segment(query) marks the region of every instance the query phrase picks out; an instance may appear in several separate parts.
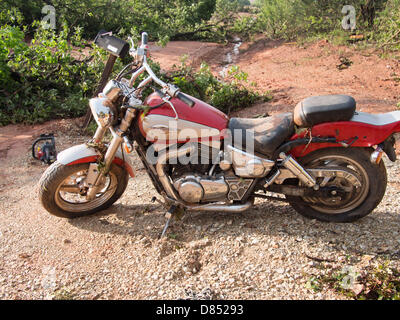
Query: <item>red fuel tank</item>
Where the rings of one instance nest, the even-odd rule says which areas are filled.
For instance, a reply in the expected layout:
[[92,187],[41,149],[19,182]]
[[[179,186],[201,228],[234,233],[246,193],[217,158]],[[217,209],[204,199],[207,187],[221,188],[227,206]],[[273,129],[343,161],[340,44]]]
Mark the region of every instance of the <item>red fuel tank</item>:
[[[188,95],[195,103],[194,107],[190,107],[175,97],[171,101],[174,106],[179,119],[175,120],[176,114],[169,104],[165,104],[161,107],[151,110],[144,116],[140,116],[138,121],[140,130],[148,141],[154,141],[153,133],[162,130],[167,134],[167,141],[172,132],[177,138],[178,142],[184,142],[190,139],[222,139],[224,131],[227,127],[229,119],[227,115],[206,103]],[[155,106],[162,103],[162,99],[154,92],[145,101],[145,105],[151,106]]]

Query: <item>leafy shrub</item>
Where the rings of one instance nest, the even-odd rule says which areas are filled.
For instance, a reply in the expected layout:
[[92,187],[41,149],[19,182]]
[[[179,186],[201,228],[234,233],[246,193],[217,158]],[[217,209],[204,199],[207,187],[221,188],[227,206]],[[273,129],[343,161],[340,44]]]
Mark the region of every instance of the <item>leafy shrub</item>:
[[330,270],[326,274],[322,275],[312,276],[309,280],[307,286],[310,290],[319,291],[327,287],[350,298],[358,300],[400,300],[400,274],[399,270],[389,266],[389,261],[377,261],[374,266],[369,266],[358,272],[352,267],[348,268]]
[[400,49],[400,0],[389,0],[386,5],[383,11],[379,13],[375,25],[375,31],[373,36],[378,42],[381,47],[386,48],[396,49]]
[[[30,45],[24,42],[25,32],[19,27],[6,25],[0,28],[0,125],[19,122],[28,123],[42,122],[50,119],[64,117],[76,117],[84,114],[87,109],[88,98],[91,97],[103,70],[107,53],[95,47],[90,50],[89,54],[84,55],[82,51],[88,44],[82,38],[81,29],[76,27],[73,33],[65,24],[62,31],[45,30],[35,21],[36,31]],[[236,68],[232,69],[229,73],[230,80],[226,82],[219,81],[212,73],[207,65],[203,64],[197,72],[183,62],[170,76],[163,75],[164,79],[176,84],[184,91],[208,102],[225,112],[238,108],[244,108],[250,105],[260,98],[258,94],[250,90],[243,84],[247,79],[247,75]],[[113,72],[118,72],[122,67],[123,62],[118,58]],[[160,65],[150,62],[156,73],[160,74]]]
[[87,97],[91,96],[93,89],[101,74],[105,54],[97,49],[93,50],[89,56],[79,59],[73,57],[82,53],[82,48],[73,46],[73,44],[85,45],[81,38],[81,30],[76,29],[69,41],[67,35],[72,32],[64,25],[63,30],[57,34],[53,31],[40,28],[38,23],[34,24],[38,28],[29,46],[24,41],[25,34],[20,28],[7,25],[0,27],[0,125],[19,122],[30,123],[40,122],[57,117],[75,117],[83,114],[87,107]]
[[257,30],[273,38],[294,39],[300,36],[306,36],[325,35],[344,31],[342,27],[342,22],[345,16],[342,12],[343,5],[353,5],[356,11],[356,31],[365,33],[368,35],[372,32],[372,39],[389,38],[397,32],[400,15],[399,11],[400,5],[399,0],[354,0],[350,2],[341,0],[289,0],[285,1],[275,0],[257,0],[256,4],[261,9],[258,18]]
[[203,100],[209,103],[215,107],[226,113],[238,109],[242,109],[247,107],[262,99],[267,100],[271,97],[262,96],[255,91],[247,88],[247,74],[239,69],[237,66],[232,66],[228,71],[228,78],[223,81],[214,76],[207,64],[203,63],[198,71],[194,70],[183,61],[180,67],[175,66],[175,69],[168,78],[185,92],[193,96]]
[[[58,31],[62,28],[62,23],[66,23],[72,28],[79,27],[83,29],[83,36],[88,39],[92,39],[102,28],[124,35],[131,34],[136,35],[143,31],[147,31],[153,38],[159,40],[166,37],[172,38],[176,34],[192,30],[210,19],[215,10],[217,0],[176,0],[172,1],[158,0],[118,0],[114,1],[104,0],[52,0],[50,4],[56,9],[56,19]],[[41,11],[43,6],[49,3],[40,0],[2,0],[0,7],[2,12],[14,7],[20,11],[26,24],[30,25],[35,21],[40,21],[44,16]]]

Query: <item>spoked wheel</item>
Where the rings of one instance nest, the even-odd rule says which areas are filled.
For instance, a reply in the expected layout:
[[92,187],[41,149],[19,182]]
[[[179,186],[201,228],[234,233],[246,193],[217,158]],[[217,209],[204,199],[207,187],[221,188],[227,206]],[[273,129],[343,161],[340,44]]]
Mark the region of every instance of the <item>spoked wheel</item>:
[[294,209],[301,214],[309,218],[330,222],[351,222],[367,215],[373,211],[381,201],[386,191],[387,180],[386,169],[382,160],[379,165],[371,163],[370,158],[371,150],[360,148],[330,148],[328,149],[318,150],[299,160],[306,169],[317,168],[334,169],[341,170],[342,174],[329,178],[317,178],[318,184],[323,185],[326,192],[314,197],[288,197],[288,199]]
[[52,214],[60,217],[73,218],[91,214],[106,209],[119,199],[125,190],[128,182],[128,174],[126,170],[114,164],[112,165],[109,173],[103,178],[100,189],[93,200],[88,200],[86,196],[88,189],[85,185],[85,181],[90,163],[67,166],[55,161],[44,173],[39,183],[39,197],[42,204],[47,211]]

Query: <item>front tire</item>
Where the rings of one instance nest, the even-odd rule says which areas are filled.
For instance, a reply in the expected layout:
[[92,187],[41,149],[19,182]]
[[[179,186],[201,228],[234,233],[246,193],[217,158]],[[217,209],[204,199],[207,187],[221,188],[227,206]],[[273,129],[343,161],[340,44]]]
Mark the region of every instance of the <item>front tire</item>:
[[70,165],[64,165],[56,161],[44,172],[39,182],[39,198],[44,208],[51,214],[59,217],[68,218],[76,218],[96,213],[109,207],[121,197],[127,186],[129,178],[127,171],[116,164],[112,164],[110,170],[105,179],[104,188],[97,194],[95,200],[87,201],[82,191],[78,192],[79,188],[79,181],[83,180],[86,176],[90,163]]
[[[361,189],[353,195],[354,199],[349,199],[346,205],[336,205],[329,206],[329,202],[321,198],[319,203],[316,199],[306,199],[299,197],[287,197],[292,207],[300,214],[308,218],[326,222],[352,222],[368,215],[378,206],[385,194],[387,183],[387,175],[385,166],[382,160],[379,165],[371,163],[370,156],[373,149],[361,148],[331,148],[314,151],[298,161],[306,168],[321,167],[324,162],[328,169],[330,158],[332,162],[331,166],[347,168],[357,172],[361,182]],[[347,196],[344,194],[343,199]]]

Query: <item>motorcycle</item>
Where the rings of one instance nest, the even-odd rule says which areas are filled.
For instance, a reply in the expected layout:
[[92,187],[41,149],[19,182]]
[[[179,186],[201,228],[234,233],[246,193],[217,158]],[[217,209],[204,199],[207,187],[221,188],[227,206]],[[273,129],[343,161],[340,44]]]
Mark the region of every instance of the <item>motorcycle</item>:
[[[395,142],[400,130],[400,111],[381,114],[373,114],[356,111],[356,101],[348,95],[315,96],[305,99],[296,106],[293,112],[255,119],[231,118],[208,104],[184,93],[177,87],[158,78],[148,63],[149,50],[147,33],[143,33],[141,45],[135,49],[132,39],[130,48],[126,49],[127,43],[109,34],[100,35],[104,48],[114,55],[128,50],[134,61],[125,67],[116,78],[108,82],[102,93],[89,101],[90,109],[98,126],[94,136],[89,142],[68,149],[58,154],[57,159],[44,173],[39,182],[39,198],[44,208],[50,213],[59,217],[72,218],[93,214],[109,207],[121,197],[134,173],[128,154],[135,150],[142,162],[156,190],[163,200],[157,200],[165,206],[167,221],[163,231],[163,236],[171,219],[185,211],[242,212],[252,207],[256,198],[288,202],[296,211],[305,217],[330,222],[351,222],[370,214],[382,200],[387,186],[387,174],[382,157],[385,153],[391,161],[396,161]],[[113,137],[109,143],[103,142],[108,129]],[[152,88],[154,92],[143,98],[145,88]]]

